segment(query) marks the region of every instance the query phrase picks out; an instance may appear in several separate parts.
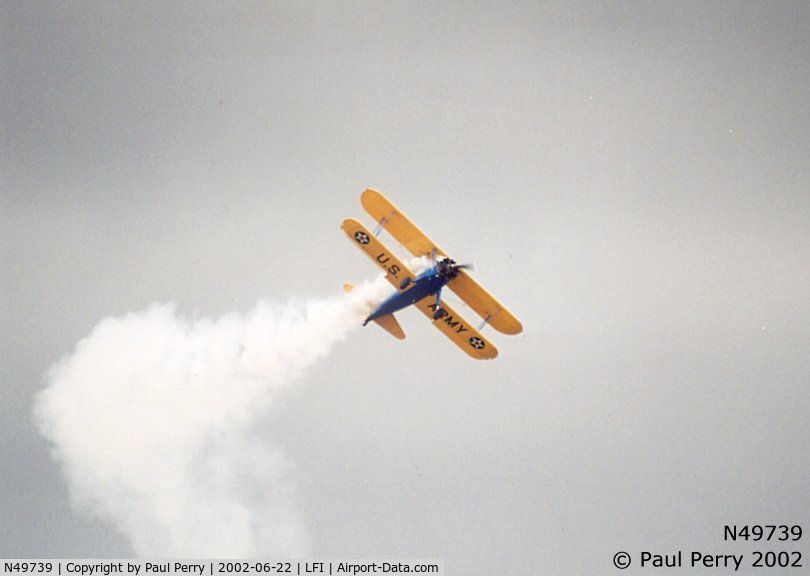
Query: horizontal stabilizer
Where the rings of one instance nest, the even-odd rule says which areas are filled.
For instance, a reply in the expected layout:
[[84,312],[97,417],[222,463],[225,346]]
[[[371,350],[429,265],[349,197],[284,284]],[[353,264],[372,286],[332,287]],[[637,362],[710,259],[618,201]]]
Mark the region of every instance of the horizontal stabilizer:
[[401,340],[406,338],[405,333],[396,319],[393,314],[388,314],[375,319],[374,321],[393,336]]
[[[375,319],[374,321],[393,336],[401,340],[406,338],[405,333],[396,319],[393,314],[389,314]],[[344,292],[348,293],[355,289],[353,285],[347,283],[343,285]]]

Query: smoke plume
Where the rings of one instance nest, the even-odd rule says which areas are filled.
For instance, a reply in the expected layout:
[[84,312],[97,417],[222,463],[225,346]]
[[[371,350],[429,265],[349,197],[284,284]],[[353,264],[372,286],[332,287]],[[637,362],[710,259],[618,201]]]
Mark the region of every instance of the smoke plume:
[[360,323],[372,304],[391,290],[382,278],[338,298],[280,305],[260,301],[248,314],[230,313],[216,319],[187,319],[178,315],[173,305],[155,305],[144,311],[102,320],[72,353],[49,370],[47,385],[35,399],[35,420],[40,431],[53,444],[53,454],[63,468],[75,507],[108,521],[129,538],[136,555],[156,557],[306,557],[310,549],[307,533],[297,510],[290,464],[280,449],[256,433],[256,426],[268,413],[281,392]]

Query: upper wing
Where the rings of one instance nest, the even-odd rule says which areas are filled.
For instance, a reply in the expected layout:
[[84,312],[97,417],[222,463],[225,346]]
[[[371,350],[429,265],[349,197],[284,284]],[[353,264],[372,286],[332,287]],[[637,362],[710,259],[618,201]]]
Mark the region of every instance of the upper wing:
[[364,227],[360,222],[350,218],[343,221],[341,227],[350,239],[383,269],[389,282],[401,291],[401,285],[405,278],[415,279],[415,274]]
[[516,317],[488,292],[465,270],[460,270],[458,275],[446,285],[452,290],[493,327],[500,332],[513,335],[522,332],[522,325]]
[[[361,203],[368,213],[387,230],[407,249],[416,256],[431,255],[435,249],[436,255],[447,256],[447,254],[442,250],[399,210],[394,204],[378,191],[371,189],[366,189],[361,196]],[[503,305],[490,294],[464,270],[460,270],[460,275],[446,285],[452,290],[483,318],[498,331],[507,334],[518,334],[523,330],[519,320]]]
[[465,352],[475,359],[494,359],[498,354],[497,348],[453,310],[443,300],[441,306],[448,314],[437,320],[432,319],[437,307],[435,294],[418,301],[415,306],[427,316],[437,328]]
[[378,191],[371,189],[366,189],[361,196],[361,203],[370,216],[387,230],[409,251],[416,256],[431,255],[434,249],[438,255],[447,256],[443,251],[414,224],[392,203]]

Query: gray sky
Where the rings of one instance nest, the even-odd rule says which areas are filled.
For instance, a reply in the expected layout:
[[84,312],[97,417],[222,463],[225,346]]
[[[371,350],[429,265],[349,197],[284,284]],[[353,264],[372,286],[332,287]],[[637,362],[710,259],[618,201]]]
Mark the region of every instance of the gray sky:
[[804,2],[518,2],[424,3],[12,2],[0,2],[2,165],[0,169],[1,316],[0,557],[129,557],[132,545],[108,523],[72,509],[67,483],[32,421],[31,404],[49,368],[102,320],[168,301],[192,317],[247,311],[261,298],[277,301],[337,295],[343,282],[373,278],[378,271],[343,238],[338,224],[347,215],[364,218],[358,196],[366,186],[381,189],[457,260],[476,262],[476,277],[522,319],[526,333],[515,338],[489,333],[502,353],[494,363],[473,363],[412,310],[399,315],[409,339],[398,342],[373,326],[357,331],[309,370],[261,426],[294,468],[295,497],[315,558],[444,558],[451,573],[604,573],[617,550],[748,552],[754,547],[722,544],[725,523],[804,523],[810,506],[810,424],[810,166],[810,8]]

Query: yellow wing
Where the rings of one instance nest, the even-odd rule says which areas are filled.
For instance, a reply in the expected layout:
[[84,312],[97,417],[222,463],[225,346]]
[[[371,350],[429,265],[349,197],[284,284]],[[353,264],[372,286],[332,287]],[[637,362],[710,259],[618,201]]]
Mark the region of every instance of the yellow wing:
[[364,208],[375,221],[383,226],[400,243],[415,256],[430,256],[435,248],[437,254],[441,256],[448,256],[392,203],[378,191],[371,189],[366,189],[361,196],[361,202]]
[[497,330],[503,333],[513,335],[522,333],[522,325],[516,317],[488,292],[465,270],[460,270],[458,276],[449,282],[446,286],[452,290],[474,310],[492,326]]
[[[366,211],[409,251],[416,256],[432,255],[434,249],[437,255],[447,257],[446,253],[442,250],[400,211],[394,204],[378,191],[371,189],[366,189],[361,196],[361,202]],[[460,275],[446,285],[450,288],[495,329],[506,334],[518,334],[523,330],[519,320],[503,305],[490,294],[464,270],[460,270]]]
[[415,279],[415,274],[389,250],[359,222],[353,219],[345,219],[341,227],[350,239],[370,257],[386,273],[386,277],[399,291],[405,278]]
[[436,295],[425,297],[414,305],[426,315],[439,330],[470,356],[476,359],[494,359],[498,354],[497,348],[475,329],[466,323],[464,319],[442,301],[441,306],[448,314],[437,320],[433,320],[433,316],[436,310]]

